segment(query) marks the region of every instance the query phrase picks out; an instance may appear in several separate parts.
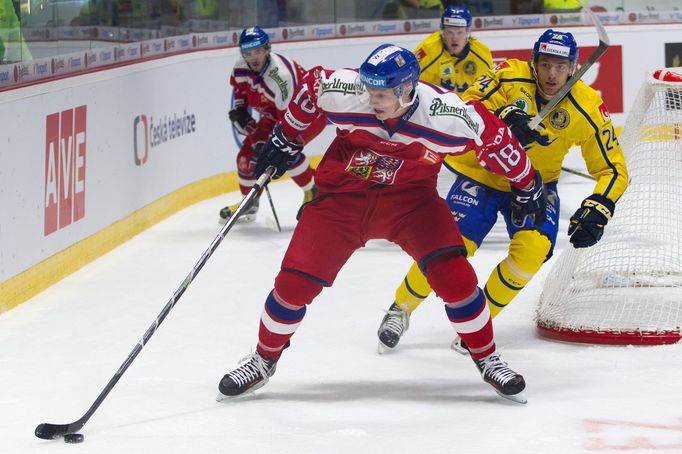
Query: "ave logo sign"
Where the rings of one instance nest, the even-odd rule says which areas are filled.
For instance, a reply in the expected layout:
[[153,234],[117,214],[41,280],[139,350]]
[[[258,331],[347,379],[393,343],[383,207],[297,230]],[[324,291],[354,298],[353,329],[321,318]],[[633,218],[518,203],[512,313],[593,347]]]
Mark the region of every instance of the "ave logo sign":
[[44,236],[49,235],[84,217],[85,213],[86,142],[86,128],[87,106],[83,105],[78,107],[47,115],[46,121],[44,200]]

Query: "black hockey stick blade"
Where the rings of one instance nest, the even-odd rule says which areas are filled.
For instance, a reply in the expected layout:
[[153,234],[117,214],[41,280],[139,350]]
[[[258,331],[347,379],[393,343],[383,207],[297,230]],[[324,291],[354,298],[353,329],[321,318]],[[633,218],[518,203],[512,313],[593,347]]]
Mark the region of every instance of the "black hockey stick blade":
[[610,45],[610,41],[604,27],[597,16],[588,8],[584,10],[594,23],[598,33],[599,39],[599,46],[590,56],[586,62],[575,72],[567,82],[552,98],[534,118],[530,121],[528,125],[530,129],[536,129],[542,121],[570,91],[573,87],[599,58],[604,54]]
[[37,426],[35,430],[35,436],[42,439],[50,440],[61,437],[68,434],[78,432],[82,428],[84,424],[79,422],[68,424],[58,424],[42,423]]

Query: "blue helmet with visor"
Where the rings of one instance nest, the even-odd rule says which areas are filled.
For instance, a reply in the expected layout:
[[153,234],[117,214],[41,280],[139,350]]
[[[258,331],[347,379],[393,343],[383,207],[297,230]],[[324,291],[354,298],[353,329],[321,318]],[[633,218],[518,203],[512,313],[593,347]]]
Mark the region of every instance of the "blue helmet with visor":
[[248,51],[264,46],[269,50],[270,48],[270,43],[268,34],[259,26],[256,26],[244,29],[240,35],[238,44],[242,53]]
[[362,84],[370,88],[387,89],[393,89],[394,93],[400,100],[404,93],[404,87],[407,82],[411,82],[413,89],[416,85],[420,74],[420,69],[419,64],[414,54],[408,50],[392,44],[383,44],[370,53],[370,54],[360,67],[359,72],[359,79]]

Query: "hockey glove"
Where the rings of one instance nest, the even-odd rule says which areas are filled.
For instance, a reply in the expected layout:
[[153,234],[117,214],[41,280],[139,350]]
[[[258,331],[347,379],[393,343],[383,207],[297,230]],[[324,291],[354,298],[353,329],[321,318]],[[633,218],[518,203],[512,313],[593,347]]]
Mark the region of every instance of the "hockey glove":
[[549,137],[536,130],[528,128],[528,124],[531,118],[525,111],[513,105],[509,105],[499,108],[494,114],[502,119],[512,132],[516,138],[524,148],[534,142],[538,143],[545,146],[550,144]]
[[533,181],[533,185],[527,189],[523,189],[511,187],[512,196],[510,205],[511,211],[511,220],[513,225],[520,228],[525,224],[526,217],[530,217],[532,221],[537,227],[545,223],[546,217],[547,196],[546,190],[539,172],[535,170],[535,175]]
[[257,129],[257,124],[245,107],[239,107],[230,111],[229,111],[228,115],[230,120],[233,124],[235,128],[242,135],[247,136],[254,133]]
[[570,224],[568,229],[568,233],[571,242],[575,248],[586,248],[594,245],[602,238],[604,227],[611,218],[615,209],[615,203],[600,194],[593,194],[585,199],[582,203],[581,206],[570,219]]
[[272,135],[269,140],[264,146],[256,164],[254,175],[257,179],[263,174],[268,167],[273,166],[276,170],[272,177],[274,179],[281,177],[295,161],[298,155],[303,150],[303,145],[290,141],[284,136],[280,123],[274,129]]

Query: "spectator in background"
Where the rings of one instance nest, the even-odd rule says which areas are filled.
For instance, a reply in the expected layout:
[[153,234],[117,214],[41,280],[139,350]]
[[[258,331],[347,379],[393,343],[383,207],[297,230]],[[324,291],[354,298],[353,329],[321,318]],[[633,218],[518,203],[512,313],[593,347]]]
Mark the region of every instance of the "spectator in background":
[[440,0],[390,0],[384,7],[382,14],[383,19],[405,19],[428,18],[434,18],[439,17],[443,9],[443,2]]
[[[506,2],[501,2],[497,0],[442,0],[444,8],[451,6],[459,6],[468,8],[474,15],[479,16],[498,14],[504,14],[504,12],[499,10],[505,6]],[[528,0],[508,0],[512,3],[515,1],[530,1]],[[533,1],[538,1],[542,2],[542,0],[530,0]]]
[[582,3],[578,0],[544,0],[544,13],[566,13],[577,12],[582,9]]
[[405,11],[406,16],[410,19],[421,18],[432,18],[439,17],[443,10],[443,6],[441,0],[401,0],[401,3]]
[[282,3],[281,0],[258,0],[257,5],[258,16],[257,16],[259,24],[264,27],[280,27],[280,16],[286,8],[286,3]]
[[27,46],[20,29],[20,22],[14,7],[12,0],[0,0],[0,64],[31,60],[32,56]]
[[117,8],[115,1],[107,0],[88,0],[80,10],[78,17],[74,18],[71,24],[75,26],[94,25],[116,26]]
[[185,11],[189,18],[207,20],[214,20],[218,19],[219,5],[217,0],[192,0],[187,2],[189,11]]
[[543,0],[510,0],[510,13],[515,15],[518,14],[540,14],[544,12],[543,5]]

